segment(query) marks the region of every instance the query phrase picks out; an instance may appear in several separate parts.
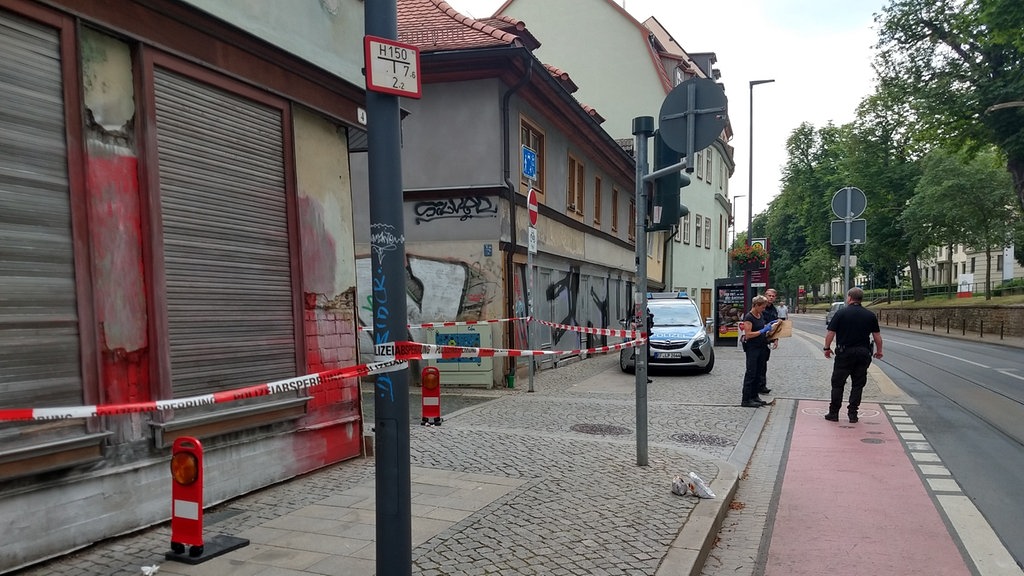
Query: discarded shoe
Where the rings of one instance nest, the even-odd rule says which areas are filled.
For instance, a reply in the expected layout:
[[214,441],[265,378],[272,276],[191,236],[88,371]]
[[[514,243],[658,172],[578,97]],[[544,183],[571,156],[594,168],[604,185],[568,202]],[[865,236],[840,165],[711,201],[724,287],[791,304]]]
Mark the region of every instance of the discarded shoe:
[[838,422],[839,418],[838,414],[829,413],[824,416],[825,420],[831,421],[834,422]]

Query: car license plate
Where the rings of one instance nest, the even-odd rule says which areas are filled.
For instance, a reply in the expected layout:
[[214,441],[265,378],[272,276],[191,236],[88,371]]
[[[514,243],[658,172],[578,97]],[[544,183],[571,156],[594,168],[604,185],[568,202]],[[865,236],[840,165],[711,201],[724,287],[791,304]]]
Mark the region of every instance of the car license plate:
[[654,352],[654,357],[658,359],[676,359],[681,358],[681,353],[677,352]]

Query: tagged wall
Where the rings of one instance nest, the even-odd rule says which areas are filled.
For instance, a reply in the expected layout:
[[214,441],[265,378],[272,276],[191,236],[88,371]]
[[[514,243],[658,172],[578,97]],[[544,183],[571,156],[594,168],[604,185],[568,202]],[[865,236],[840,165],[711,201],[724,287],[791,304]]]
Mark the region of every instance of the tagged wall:
[[[424,246],[408,245],[406,275],[407,320],[410,326],[428,322],[499,319],[503,316],[501,270],[500,256],[492,244],[477,242],[430,243],[429,252],[450,255],[442,257],[416,253]],[[359,326],[372,326],[371,258],[368,254],[356,258],[356,270],[359,299],[358,306]],[[365,331],[359,334],[360,351],[364,354],[372,354],[372,340]],[[421,331],[413,330],[412,337],[423,342]],[[495,330],[495,342],[501,342],[498,336],[500,328]]]

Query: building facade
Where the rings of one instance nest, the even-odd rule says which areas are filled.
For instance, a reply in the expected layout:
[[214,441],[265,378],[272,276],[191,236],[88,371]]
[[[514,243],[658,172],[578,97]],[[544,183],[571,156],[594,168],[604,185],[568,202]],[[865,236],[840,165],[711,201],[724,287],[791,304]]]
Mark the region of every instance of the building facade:
[[[654,17],[639,22],[614,0],[592,0],[554,3],[543,0],[508,0],[495,13],[523,21],[543,42],[537,53],[538,57],[551,64],[570,71],[579,87],[577,97],[598,109],[606,119],[604,127],[615,139],[632,139],[632,120],[643,115],[657,118],[666,95],[677,85],[692,77],[718,78],[714,53],[688,54],[673,36]],[[727,141],[732,137],[729,126],[714,144],[698,153],[689,186],[682,189],[681,199],[690,211],[675,232],[649,234],[648,242],[649,254],[663,253],[663,263],[648,262],[648,269],[653,285],[666,290],[686,290],[700,305],[705,319],[711,316],[715,280],[728,274],[728,231],[733,217],[728,180],[734,170],[733,150]],[[586,35],[570,32],[585,29]]]
[[[403,101],[403,178],[409,321],[416,341],[514,349],[579,350],[609,338],[592,338],[564,326],[619,327],[618,320],[626,314],[635,272],[633,188],[634,166],[632,159],[601,127],[599,114],[572,98],[573,82],[567,73],[544,64],[532,54],[539,41],[515,19],[473,20],[437,0],[399,0],[399,40],[421,48],[422,99]],[[442,385],[504,386],[518,371],[521,383],[526,374],[526,362],[499,358],[440,363]],[[530,295],[534,318],[557,326],[533,324],[533,339],[528,343],[526,322],[495,322],[435,331],[416,328],[425,322],[483,322],[526,317]],[[538,197],[537,247],[531,285],[527,273],[529,223],[525,199],[531,187]],[[356,232],[359,284],[363,291],[369,286],[369,234]],[[523,146],[537,154],[537,176],[532,180],[523,175]],[[369,216],[363,194],[356,194],[356,220]],[[360,306],[361,323],[369,325],[368,310]],[[356,175],[365,172],[365,164],[353,163]],[[370,350],[370,338],[362,337],[363,350]],[[555,363],[545,356],[544,367]]]
[[[175,437],[199,438],[205,449],[205,501],[208,505],[362,453],[362,429],[358,382],[353,378],[324,380],[315,387],[221,403],[234,390],[356,364],[356,275],[349,143],[362,133],[362,1],[346,0],[286,6],[208,1],[127,1],[121,2],[0,0],[0,339],[0,409],[10,417],[0,423],[0,516],[0,572],[167,519],[170,513],[169,451]],[[107,406],[102,416],[68,418],[57,408]],[[174,410],[154,410],[154,401],[182,400]]]

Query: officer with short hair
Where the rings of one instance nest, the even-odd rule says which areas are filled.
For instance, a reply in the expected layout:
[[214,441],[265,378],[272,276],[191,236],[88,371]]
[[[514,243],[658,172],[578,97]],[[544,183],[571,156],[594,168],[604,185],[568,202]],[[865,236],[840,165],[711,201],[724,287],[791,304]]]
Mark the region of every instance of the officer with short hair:
[[[832,358],[832,344],[834,339],[836,344],[835,357],[831,382],[831,401],[825,419],[831,421],[838,421],[846,380],[851,378],[851,391],[849,397],[848,414],[850,423],[858,422],[858,411],[872,358],[881,359],[883,355],[882,348],[883,344],[877,316],[862,306],[863,290],[854,286],[847,293],[846,306],[837,313],[828,324],[824,345],[824,354],[826,358]],[[872,340],[875,348],[872,354]]]

